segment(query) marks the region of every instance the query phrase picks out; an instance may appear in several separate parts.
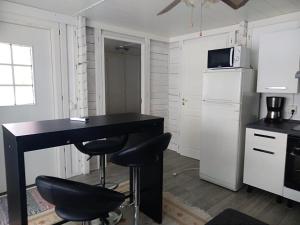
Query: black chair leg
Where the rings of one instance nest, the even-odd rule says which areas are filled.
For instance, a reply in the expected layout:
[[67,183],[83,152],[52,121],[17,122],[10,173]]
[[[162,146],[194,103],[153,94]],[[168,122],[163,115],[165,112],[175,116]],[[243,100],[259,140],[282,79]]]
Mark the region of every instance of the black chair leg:
[[139,218],[140,214],[139,210],[140,204],[140,168],[133,168],[133,177],[134,185],[133,183],[134,199],[134,225],[139,225]]
[[82,222],[82,225],[92,225],[91,221],[86,221],[88,222]]
[[107,183],[106,180],[106,156],[104,155],[100,155],[99,158],[99,173],[100,181],[99,186],[104,187],[109,189],[114,190],[120,185],[116,183]]
[[102,225],[110,225],[109,221],[105,218],[100,218],[101,224]]
[[105,168],[106,170],[105,165],[105,155],[100,155],[99,158],[99,170],[100,182],[100,186],[105,187],[106,182],[106,178],[105,173],[106,173]]

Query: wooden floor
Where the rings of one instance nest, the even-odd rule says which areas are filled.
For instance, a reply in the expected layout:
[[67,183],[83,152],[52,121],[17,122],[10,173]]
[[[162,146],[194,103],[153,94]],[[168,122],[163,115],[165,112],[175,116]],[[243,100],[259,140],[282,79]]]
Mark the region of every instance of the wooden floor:
[[[176,176],[172,174],[177,171],[181,171],[188,168],[199,168],[199,164],[198,161],[180,155],[172,151],[166,151],[165,155],[164,170],[164,191],[170,192],[182,199],[189,205],[198,207],[206,212],[213,217],[215,216],[227,208],[233,208],[252,216],[271,225],[300,225],[300,205],[296,205],[292,208],[288,208],[285,201],[281,204],[276,203],[276,196],[260,190],[255,190],[251,193],[247,193],[245,187],[238,192],[233,192],[221,187],[199,179],[198,170],[193,170],[180,173]],[[109,164],[107,171],[107,180],[110,181],[121,182],[128,179],[128,169],[111,164]],[[98,171],[95,171],[90,174],[76,177],[73,179],[92,184],[98,183]]]

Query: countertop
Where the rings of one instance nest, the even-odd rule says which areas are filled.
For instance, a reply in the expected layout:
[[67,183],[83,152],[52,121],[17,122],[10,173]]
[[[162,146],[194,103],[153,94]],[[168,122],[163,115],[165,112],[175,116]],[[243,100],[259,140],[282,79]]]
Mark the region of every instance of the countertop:
[[[296,120],[284,120],[280,123],[266,123],[263,119],[260,120],[249,124],[245,127],[250,128],[264,130],[269,131],[283,133],[285,133],[289,135],[293,135],[300,136],[300,121]],[[298,130],[294,130],[295,126],[296,127],[299,126]]]

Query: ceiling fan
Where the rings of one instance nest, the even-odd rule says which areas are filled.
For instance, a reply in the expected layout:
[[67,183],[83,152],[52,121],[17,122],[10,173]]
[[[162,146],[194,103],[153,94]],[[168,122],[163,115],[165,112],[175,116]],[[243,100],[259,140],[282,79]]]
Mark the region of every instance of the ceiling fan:
[[[195,5],[195,0],[174,0],[174,1],[161,11],[157,14],[158,16],[163,14],[169,11],[179,4],[179,3],[184,2],[187,6],[194,7]],[[219,0],[225,3],[230,6],[230,7],[234,9],[238,9],[245,5],[248,1],[249,0]],[[204,4],[206,2],[218,2],[218,0],[204,0]]]

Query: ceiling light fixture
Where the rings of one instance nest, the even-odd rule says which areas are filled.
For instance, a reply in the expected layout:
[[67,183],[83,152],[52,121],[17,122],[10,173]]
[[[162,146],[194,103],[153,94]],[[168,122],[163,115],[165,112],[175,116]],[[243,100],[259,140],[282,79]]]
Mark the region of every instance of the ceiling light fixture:
[[[175,7],[182,2],[186,4],[189,7],[195,7],[195,0],[173,0],[170,4],[158,13],[157,16],[159,16],[168,12],[174,8]],[[224,2],[226,4],[231,7],[231,8],[235,10],[240,8],[244,6],[249,0],[205,0],[204,3],[207,2],[216,3],[220,1]],[[202,3],[202,0],[201,1]]]

